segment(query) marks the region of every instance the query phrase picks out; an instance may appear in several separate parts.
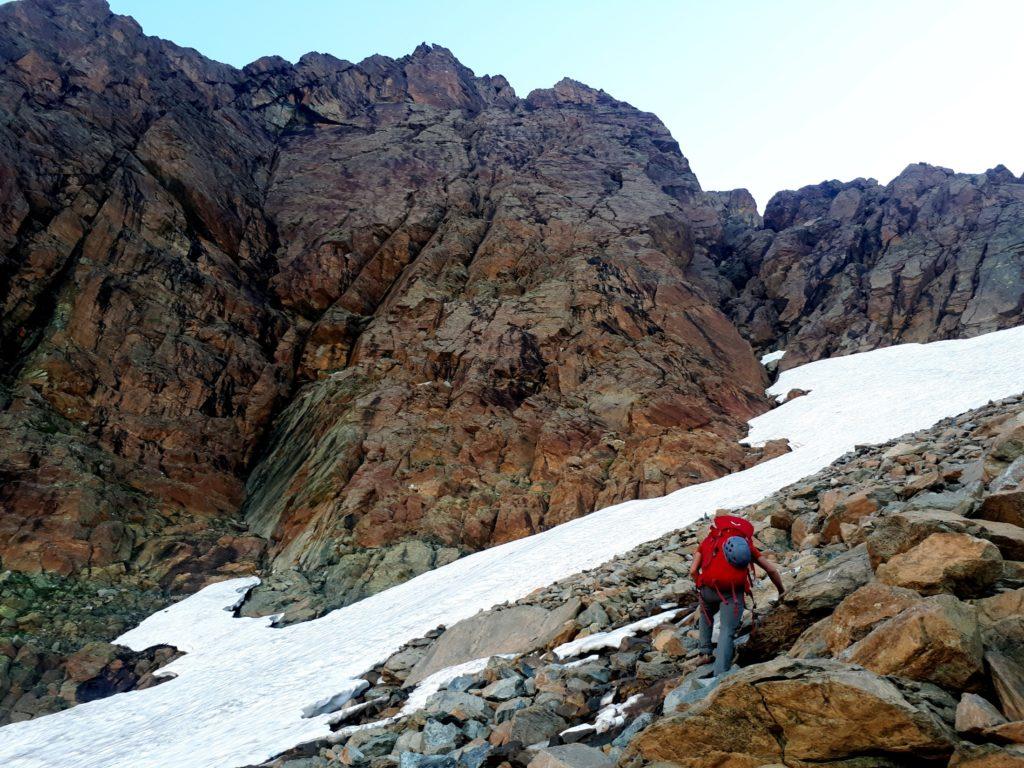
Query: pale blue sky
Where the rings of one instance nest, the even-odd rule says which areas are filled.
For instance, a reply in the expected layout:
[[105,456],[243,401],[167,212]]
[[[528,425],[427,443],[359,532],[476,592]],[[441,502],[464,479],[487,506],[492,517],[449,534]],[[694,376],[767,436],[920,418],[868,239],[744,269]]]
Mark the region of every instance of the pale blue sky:
[[423,41],[444,45],[478,74],[504,74],[521,96],[568,75],[660,116],[676,137],[705,189],[749,188],[762,208],[773,192],[833,178],[875,177],[885,183],[910,162],[924,161],[974,173],[1003,162],[1017,174],[1024,170],[1020,86],[1024,66],[1024,3],[1007,1],[827,0],[633,2],[508,0],[503,3],[395,0],[349,2],[318,0],[110,0],[113,11],[133,15],[147,32],[194,48],[215,59],[239,66],[263,55],[277,54],[293,61],[312,49],[356,62],[375,52],[400,57]]

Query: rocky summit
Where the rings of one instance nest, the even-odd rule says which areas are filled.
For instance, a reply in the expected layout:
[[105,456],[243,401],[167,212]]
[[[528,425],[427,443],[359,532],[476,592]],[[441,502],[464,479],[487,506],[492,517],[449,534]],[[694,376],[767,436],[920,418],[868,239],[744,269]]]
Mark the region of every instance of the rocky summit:
[[[746,421],[770,408],[758,354],[785,348],[781,367],[902,342],[958,338],[1021,324],[1024,312],[1024,181],[1001,167],[974,176],[915,164],[886,186],[862,179],[778,193],[761,216],[747,191],[705,192],[659,118],[572,79],[520,97],[502,76],[476,76],[443,47],[424,44],[400,60],[376,55],[356,64],[313,52],[294,63],[268,56],[239,70],[152,36],[99,0],[17,0],[0,6],[0,528],[0,725],[160,680],[151,673],[177,653],[170,647],[135,653],[108,643],[148,614],[212,581],[259,572],[264,581],[238,610],[288,623],[318,616],[482,548],[529,535],[623,500],[658,496],[753,465],[787,447],[744,448]],[[742,652],[763,663],[794,646],[817,651],[744,678],[747,692],[831,682],[839,691],[866,690],[904,714],[901,748],[968,765],[1003,759],[1004,747],[952,747],[946,697],[965,690],[973,732],[1003,745],[1015,731],[1013,652],[986,641],[971,601],[1004,600],[1008,564],[1024,559],[1017,442],[994,446],[973,486],[956,474],[964,446],[943,437],[935,450],[908,449],[861,469],[907,480],[908,488],[858,483],[794,495],[772,513],[770,538],[811,572],[827,560],[842,577],[811,585],[768,615]],[[411,768],[486,738],[512,765],[526,758],[509,744],[537,744],[600,710],[591,699],[608,692],[529,658],[488,668],[455,697],[480,726],[456,731],[444,707],[396,748],[353,743],[343,762],[400,757]],[[571,618],[531,603],[501,626],[502,647],[475,647],[477,655],[542,651],[558,640],[645,616],[666,585],[595,603],[586,580]],[[459,656],[450,628],[373,673],[365,711],[396,714],[406,688]],[[594,668],[599,688],[626,675],[651,684],[680,675],[691,644],[666,624],[614,664]],[[548,745],[535,768],[660,758],[665,745],[625,750],[632,727],[613,749],[596,737]],[[749,760],[821,762],[838,754],[805,745],[784,751],[776,729],[748,737],[764,747]],[[948,488],[964,493],[923,515],[910,498]],[[553,694],[572,690],[575,709],[543,699],[543,680]],[[950,640],[948,649],[918,649],[934,633]],[[648,704],[667,691],[630,683]],[[913,685],[878,680],[913,668]],[[671,570],[682,562],[666,550],[655,561]],[[867,617],[896,623],[886,638]],[[533,648],[505,648],[519,636],[535,641]],[[850,621],[820,626],[832,609]]]
[[845,184],[833,181],[775,195],[766,206],[763,229],[739,231],[724,263],[737,291],[726,303],[731,315],[750,342],[761,348],[786,348],[783,368],[825,357],[906,342],[925,342],[943,338],[959,338],[1017,325],[1024,309],[1022,231],[1024,224],[1024,184],[1003,166],[978,174],[962,174],[923,164],[912,164],[886,186],[862,178]]

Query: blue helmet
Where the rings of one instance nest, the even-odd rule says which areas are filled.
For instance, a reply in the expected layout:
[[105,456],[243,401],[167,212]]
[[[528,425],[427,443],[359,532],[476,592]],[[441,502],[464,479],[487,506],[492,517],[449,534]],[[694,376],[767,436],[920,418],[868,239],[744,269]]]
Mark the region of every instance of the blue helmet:
[[745,569],[752,563],[752,553],[749,545],[745,538],[740,536],[732,536],[725,541],[722,550],[726,559],[734,568]]

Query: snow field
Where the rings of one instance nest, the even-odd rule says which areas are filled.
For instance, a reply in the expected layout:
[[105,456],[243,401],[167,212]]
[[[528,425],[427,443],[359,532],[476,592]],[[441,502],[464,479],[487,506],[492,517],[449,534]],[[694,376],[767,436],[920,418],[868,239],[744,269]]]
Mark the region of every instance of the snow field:
[[899,346],[814,363],[784,372],[769,392],[779,398],[794,387],[810,393],[752,420],[748,443],[788,437],[794,451],[746,470],[658,498],[621,503],[537,535],[479,552],[313,621],[275,630],[267,619],[233,618],[231,611],[254,580],[240,579],[216,584],[142,622],[117,641],[136,649],[167,642],[187,652],[164,669],[175,678],[157,687],[79,705],[64,712],[0,728],[0,764],[8,768],[222,768],[257,764],[299,743],[329,735],[330,714],[303,717],[331,699],[337,704],[362,686],[357,676],[398,649],[406,641],[443,624],[452,624],[494,604],[519,599],[535,589],[600,564],[639,545],[721,509],[744,507],[821,469],[858,444],[883,442],[1000,398],[1024,392],[1024,326],[966,340]]

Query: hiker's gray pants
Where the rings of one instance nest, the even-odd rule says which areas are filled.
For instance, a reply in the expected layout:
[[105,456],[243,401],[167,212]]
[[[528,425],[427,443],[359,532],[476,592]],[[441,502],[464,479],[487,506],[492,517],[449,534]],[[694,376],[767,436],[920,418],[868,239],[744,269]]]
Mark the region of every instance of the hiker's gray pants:
[[712,640],[713,620],[716,613],[720,614],[720,629],[713,670],[713,674],[717,677],[728,671],[732,664],[735,634],[741,623],[744,607],[744,595],[742,591],[736,594],[724,593],[720,596],[714,588],[701,587],[700,593],[703,605],[699,610],[699,653],[711,656],[713,648]]

